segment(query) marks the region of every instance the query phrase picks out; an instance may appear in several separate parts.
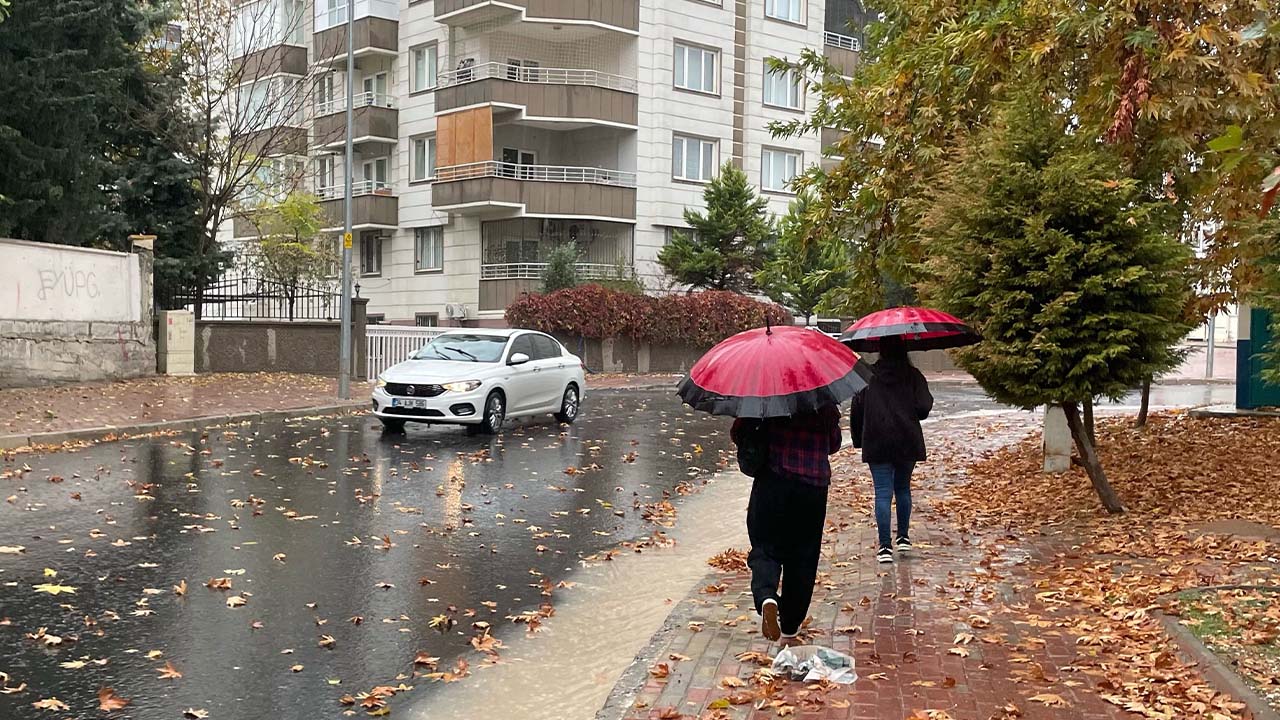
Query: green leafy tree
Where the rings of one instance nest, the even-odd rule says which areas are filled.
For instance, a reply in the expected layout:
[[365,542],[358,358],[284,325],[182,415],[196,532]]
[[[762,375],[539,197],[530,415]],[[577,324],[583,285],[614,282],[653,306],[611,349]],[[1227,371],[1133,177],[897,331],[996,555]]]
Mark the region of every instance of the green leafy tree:
[[692,230],[678,233],[658,255],[659,263],[676,282],[694,289],[708,289],[744,292],[754,289],[754,275],[763,268],[769,256],[768,246],[775,233],[774,223],[767,210],[767,199],[758,196],[744,172],[727,162],[704,190],[705,212],[686,208],[683,215]]
[[1162,232],[1161,205],[1146,198],[1138,182],[1123,175],[1123,162],[1108,150],[1069,134],[1067,121],[1038,98],[1010,106],[947,167],[920,209],[920,239],[929,254],[923,288],[929,301],[974,323],[984,342],[958,351],[957,359],[998,401],[1024,408],[1058,404],[1065,411],[1079,455],[1104,506],[1113,513],[1124,509],[1109,483],[1080,415],[1080,404],[1098,396],[1119,398],[1152,374],[1166,370],[1177,362],[1176,346],[1190,329],[1181,321],[1187,289],[1180,272],[1190,256],[1180,242]]
[[917,229],[921,204],[937,174],[971,134],[989,123],[997,106],[1029,86],[1046,91],[1072,109],[1075,136],[1109,145],[1146,196],[1165,198],[1177,207],[1175,233],[1185,239],[1209,227],[1209,253],[1196,264],[1196,283],[1204,295],[1199,312],[1246,292],[1257,279],[1241,223],[1257,210],[1257,186],[1275,165],[1280,139],[1280,51],[1280,24],[1255,0],[1227,0],[1217,3],[1180,2],[1082,3],[1065,0],[1008,3],[997,0],[883,0],[875,5],[880,20],[866,28],[862,61],[849,80],[834,71],[818,51],[807,51],[796,61],[820,99],[806,119],[771,126],[778,136],[789,137],[835,127],[844,134],[831,151],[840,158],[829,171],[807,173],[798,184],[815,190],[815,220],[857,239],[860,258],[900,281],[911,282],[922,253]]
[[542,293],[549,293],[559,290],[578,286],[577,264],[579,259],[579,252],[575,243],[570,242],[561,244],[552,249],[547,257],[547,262],[542,277]]
[[252,261],[260,278],[276,285],[286,298],[288,317],[293,320],[296,300],[303,289],[324,279],[331,274],[337,260],[336,251],[330,239],[320,238],[320,230],[327,224],[326,216],[318,198],[310,194],[295,192],[280,200],[266,197],[248,217],[257,229],[259,240]]
[[836,295],[848,288],[850,259],[845,240],[829,236],[807,221],[806,212],[810,201],[806,195],[800,195],[790,206],[787,214],[779,221],[777,242],[773,247],[772,257],[755,276],[758,285],[770,299],[793,310],[803,316],[807,325],[814,314],[827,303],[833,300],[840,302]]

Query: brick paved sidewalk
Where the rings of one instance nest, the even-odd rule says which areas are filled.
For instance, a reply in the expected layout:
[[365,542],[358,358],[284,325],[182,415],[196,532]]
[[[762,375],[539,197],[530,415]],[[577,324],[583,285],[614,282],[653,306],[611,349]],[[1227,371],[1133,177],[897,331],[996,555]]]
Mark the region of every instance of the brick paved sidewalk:
[[[8,389],[0,390],[0,436],[31,435],[74,431],[89,428],[122,427],[255,412],[283,411],[345,404],[337,398],[336,380],[320,376],[277,373],[210,374],[187,377],[158,377],[97,384]],[[352,384],[352,403],[363,407],[369,391],[367,383]]]
[[[623,678],[646,677],[641,687],[622,681],[599,718],[637,720],[688,718],[755,720],[785,716],[822,719],[1023,720],[1130,717],[1091,691],[1100,673],[1089,648],[1057,629],[1051,610],[1038,605],[1035,592],[1019,579],[1018,565],[1026,559],[1070,550],[1065,540],[1045,538],[1039,547],[1015,547],[995,532],[982,537],[960,532],[932,510],[932,503],[978,454],[1024,435],[1035,422],[1030,416],[945,420],[926,426],[933,459],[918,468],[914,485],[915,512],[911,534],[918,551],[894,565],[878,566],[869,475],[852,452],[842,453],[830,497],[823,557],[808,629],[810,641],[853,655],[859,679],[851,686],[822,687],[789,681],[779,694],[761,693],[758,673],[778,649],[760,636],[745,573],[710,575],[703,591],[682,602],[641,662],[650,673],[631,672]],[[707,548],[709,557],[724,548]]]

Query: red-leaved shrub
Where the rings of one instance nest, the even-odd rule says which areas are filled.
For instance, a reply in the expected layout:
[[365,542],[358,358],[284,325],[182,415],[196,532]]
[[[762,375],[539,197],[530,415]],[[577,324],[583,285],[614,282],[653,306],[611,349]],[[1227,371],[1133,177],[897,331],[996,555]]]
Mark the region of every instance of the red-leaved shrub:
[[776,326],[793,323],[790,313],[778,305],[762,303],[737,293],[718,291],[708,291],[687,295],[673,295],[654,297],[611,290],[597,285],[585,285],[544,295],[532,294],[522,296],[506,308],[506,319],[509,326],[533,329],[554,334],[599,338],[627,337],[648,343],[709,347],[739,332],[763,326],[767,320]]

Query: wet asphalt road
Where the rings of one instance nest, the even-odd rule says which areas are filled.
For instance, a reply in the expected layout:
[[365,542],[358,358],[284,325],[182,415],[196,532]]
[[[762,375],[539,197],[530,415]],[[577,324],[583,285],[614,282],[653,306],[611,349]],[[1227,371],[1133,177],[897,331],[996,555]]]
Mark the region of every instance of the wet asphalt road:
[[[499,438],[469,437],[457,428],[412,428],[407,436],[383,436],[372,418],[301,421],[105,444],[76,452],[17,456],[0,467],[0,600],[0,666],[10,688],[26,683],[25,691],[0,695],[0,719],[98,717],[97,692],[107,686],[132,702],[114,718],[179,718],[187,708],[207,711],[213,720],[342,717],[340,698],[384,686],[412,685],[411,698],[391,698],[395,709],[432,690],[420,673],[456,671],[464,659],[474,673],[503,657],[496,642],[488,655],[472,649],[488,631],[498,642],[515,643],[550,611],[584,558],[648,539],[662,526],[642,517],[663,500],[716,471],[728,459],[727,421],[687,411],[667,391],[595,392],[572,429],[548,421],[520,423]],[[935,386],[938,415],[999,409],[975,387]],[[1159,388],[1155,404],[1201,404],[1230,398],[1230,386]],[[31,703],[55,697],[71,709],[59,712],[37,709]],[[35,590],[42,583],[75,589],[55,596]],[[418,653],[438,659],[434,666],[413,663]],[[182,678],[159,677],[168,661]],[[443,632],[430,626],[434,617],[450,626]],[[172,587],[186,580],[186,593],[179,597]]]
[[[0,553],[0,672],[8,672],[10,688],[27,682],[27,691],[0,696],[0,718],[98,717],[96,693],[105,686],[132,702],[116,717],[177,718],[188,708],[207,710],[213,719],[341,717],[340,697],[403,682],[427,693],[428,680],[411,678],[417,653],[439,658],[438,671],[449,671],[464,657],[475,673],[486,660],[468,644],[490,622],[493,636],[510,642],[527,631],[508,617],[539,613],[584,558],[662,529],[642,517],[644,505],[662,501],[664,492],[716,470],[727,443],[727,421],[685,411],[663,393],[629,391],[591,396],[579,423],[568,430],[550,422],[522,423],[498,439],[470,437],[453,428],[411,428],[407,436],[384,437],[369,418],[298,422],[108,444],[81,451],[19,457],[0,466],[0,489],[10,502],[0,506],[0,546],[26,548],[21,554]],[[32,703],[54,696],[71,708],[62,714],[34,708]],[[33,589],[44,582],[74,588],[74,594],[50,595]],[[428,627],[441,614],[458,624],[445,633]],[[166,661],[184,675],[180,680],[158,677]],[[210,578],[228,578],[227,591],[204,587]],[[233,596],[247,601],[240,608],[227,606]],[[185,579],[185,597],[171,589]]]

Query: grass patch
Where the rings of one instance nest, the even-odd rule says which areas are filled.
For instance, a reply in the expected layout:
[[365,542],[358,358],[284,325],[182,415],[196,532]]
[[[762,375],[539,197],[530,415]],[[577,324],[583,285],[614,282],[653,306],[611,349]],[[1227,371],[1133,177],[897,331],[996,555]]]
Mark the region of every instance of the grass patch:
[[1182,592],[1178,597],[1182,623],[1211,651],[1232,668],[1274,708],[1280,709],[1280,590],[1260,589],[1207,590]]

